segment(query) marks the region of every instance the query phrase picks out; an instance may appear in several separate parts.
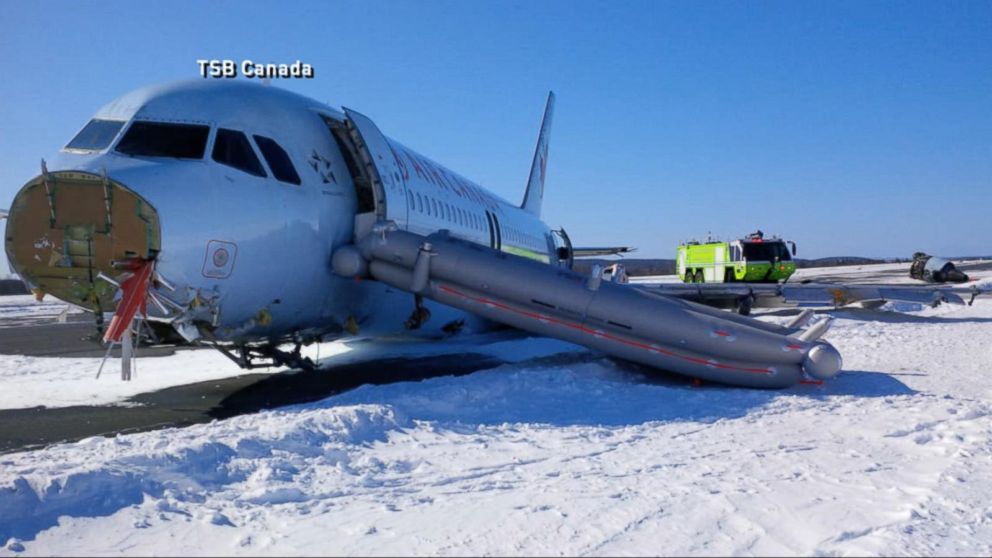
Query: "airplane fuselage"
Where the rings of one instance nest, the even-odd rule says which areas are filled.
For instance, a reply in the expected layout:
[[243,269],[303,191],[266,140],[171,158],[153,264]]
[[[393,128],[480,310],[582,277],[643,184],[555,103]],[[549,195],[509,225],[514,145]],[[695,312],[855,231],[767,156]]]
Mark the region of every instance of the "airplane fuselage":
[[[125,257],[154,260],[158,280],[154,290],[170,303],[165,312],[149,306],[150,317],[173,320],[183,311],[210,326],[212,337],[232,342],[341,333],[357,326],[365,333],[401,330],[413,296],[358,277],[341,277],[331,270],[333,252],[369,231],[374,222],[392,221],[401,229],[425,235],[447,228],[453,236],[544,262],[559,264],[552,230],[537,217],[378,132],[373,123],[356,112],[341,111],[284,90],[240,81],[195,81],[151,87],[132,92],[102,108],[66,147],[47,161],[47,170],[27,184],[12,204],[6,239],[10,262],[28,283],[67,301],[102,312],[114,309],[98,276],[121,274],[111,263]],[[451,309],[434,307],[434,329],[464,314]],[[129,202],[139,209],[120,209]]]

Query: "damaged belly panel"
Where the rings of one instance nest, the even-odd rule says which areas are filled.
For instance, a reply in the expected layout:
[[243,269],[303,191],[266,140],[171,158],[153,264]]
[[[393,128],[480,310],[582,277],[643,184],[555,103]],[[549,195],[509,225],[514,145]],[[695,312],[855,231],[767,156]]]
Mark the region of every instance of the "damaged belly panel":
[[155,209],[139,196],[124,185],[110,178],[91,173],[71,171],[45,172],[28,182],[15,197],[8,218],[5,236],[5,249],[14,270],[36,290],[94,311],[104,311],[112,308],[113,286],[96,278],[102,272],[109,276],[118,275],[111,262],[130,258],[153,259],[160,250],[161,237],[159,217]]

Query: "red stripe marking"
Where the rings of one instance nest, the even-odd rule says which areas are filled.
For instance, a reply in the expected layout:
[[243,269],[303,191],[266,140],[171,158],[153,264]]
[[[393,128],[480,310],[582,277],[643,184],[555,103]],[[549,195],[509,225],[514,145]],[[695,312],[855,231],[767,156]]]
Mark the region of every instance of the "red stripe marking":
[[769,369],[740,367],[721,363],[714,363],[709,360],[680,354],[657,347],[619,337],[602,331],[589,329],[579,324],[562,320],[546,315],[519,309],[485,298],[471,296],[445,285],[439,285],[440,290],[469,300],[518,314],[536,320],[553,323],[577,330],[586,334],[604,338],[643,350],[681,359],[690,362],[728,370],[767,375],[772,373]]

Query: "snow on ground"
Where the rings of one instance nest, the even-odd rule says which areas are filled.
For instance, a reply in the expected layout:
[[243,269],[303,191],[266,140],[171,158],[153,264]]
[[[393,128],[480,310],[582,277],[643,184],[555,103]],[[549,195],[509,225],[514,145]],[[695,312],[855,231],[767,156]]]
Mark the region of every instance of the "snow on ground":
[[183,428],[83,441],[0,457],[0,550],[0,555],[73,554],[528,554],[659,554],[992,555],[992,299],[965,306],[890,305],[890,312],[855,309],[830,312],[838,318],[828,337],[845,357],[844,373],[823,385],[764,391],[713,386],[693,387],[686,381],[534,339],[492,342],[493,353],[520,355],[518,362],[469,375],[363,387],[321,401]]
[[101,405],[119,402],[138,394],[177,385],[235,376],[243,372],[220,352],[201,350],[181,350],[168,357],[137,358],[137,374],[134,380],[125,383],[120,376],[120,359],[109,358],[99,378],[96,378],[102,358],[72,358],[13,355],[0,355],[0,409],[16,409],[40,406],[59,407],[74,405]]
[[84,313],[82,309],[49,296],[45,297],[43,301],[36,301],[34,295],[9,295],[0,297],[0,327],[4,327],[4,320],[29,317],[36,318],[56,318],[63,315]]
[[[120,380],[120,358],[108,358],[98,379],[102,357],[44,357],[0,354],[0,409],[19,409],[39,406],[60,407],[75,405],[102,405],[119,403],[138,394],[190,383],[234,377],[245,372],[218,351],[206,349],[193,350],[181,349],[167,356],[137,358],[134,379],[126,382]],[[453,348],[462,347],[475,353],[494,356],[512,362],[567,351],[582,350],[577,345],[539,338],[522,339],[516,334],[495,333],[476,335],[443,344],[424,338],[398,338],[373,342],[363,338],[317,344],[304,348],[303,354],[317,360],[326,368],[348,363],[379,358],[424,356],[451,352]],[[285,367],[253,369],[253,373],[275,373],[285,371]]]

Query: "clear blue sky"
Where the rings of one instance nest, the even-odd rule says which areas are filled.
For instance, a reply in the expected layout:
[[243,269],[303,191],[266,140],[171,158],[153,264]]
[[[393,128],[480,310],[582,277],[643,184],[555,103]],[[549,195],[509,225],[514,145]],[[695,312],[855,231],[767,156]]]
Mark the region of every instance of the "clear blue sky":
[[196,77],[199,57],[286,63],[299,59],[316,67],[314,80],[276,80],[275,85],[371,115],[384,132],[515,202],[522,194],[547,89],[558,94],[544,213],[551,226],[564,225],[577,245],[633,244],[643,257],[673,257],[678,240],[708,234],[731,238],[759,228],[798,240],[801,256],[855,255],[908,257],[916,249],[947,255],[992,254],[992,2],[651,2],[359,2],[348,3],[0,2],[0,207],[7,207],[19,187],[38,172],[39,160],[60,148],[97,108],[124,92],[150,83]]

